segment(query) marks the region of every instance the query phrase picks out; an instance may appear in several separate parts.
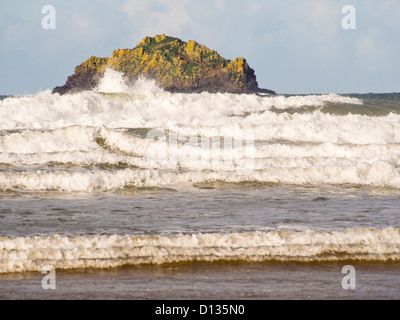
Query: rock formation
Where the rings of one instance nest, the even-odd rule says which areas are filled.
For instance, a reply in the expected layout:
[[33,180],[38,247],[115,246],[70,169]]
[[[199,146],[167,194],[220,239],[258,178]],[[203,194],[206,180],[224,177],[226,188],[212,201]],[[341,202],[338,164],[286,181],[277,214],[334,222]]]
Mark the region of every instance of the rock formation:
[[162,35],[153,37],[145,37],[134,49],[118,49],[113,52],[111,58],[100,58],[93,56],[75,68],[75,73],[68,78],[64,86],[54,88],[53,93],[65,94],[95,89],[107,68],[122,72],[128,83],[133,83],[141,76],[154,80],[167,91],[188,93],[205,91],[213,93],[219,92],[236,93],[266,93],[275,94],[273,90],[259,89],[254,70],[248,64],[244,58],[237,58],[233,61],[225,59],[216,52],[194,41],[185,42],[179,39]]

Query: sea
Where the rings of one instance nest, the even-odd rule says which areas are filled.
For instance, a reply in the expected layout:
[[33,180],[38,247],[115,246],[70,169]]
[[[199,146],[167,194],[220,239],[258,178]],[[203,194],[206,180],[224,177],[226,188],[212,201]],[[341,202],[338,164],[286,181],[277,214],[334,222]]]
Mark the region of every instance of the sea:
[[96,299],[145,300],[193,299],[242,300],[374,299],[395,300],[400,298],[400,93],[342,94],[239,94],[205,93],[187,94],[166,92],[150,80],[139,79],[134,86],[127,86],[118,72],[108,69],[96,90],[63,95],[53,94],[48,89],[34,94],[0,96],[0,300]]

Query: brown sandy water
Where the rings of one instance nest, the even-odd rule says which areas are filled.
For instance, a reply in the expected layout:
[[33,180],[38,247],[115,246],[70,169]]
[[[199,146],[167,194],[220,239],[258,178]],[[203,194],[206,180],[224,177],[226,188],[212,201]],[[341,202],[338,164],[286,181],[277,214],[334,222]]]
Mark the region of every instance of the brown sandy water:
[[[400,263],[362,263],[354,261],[344,261],[339,263],[283,263],[279,262],[257,263],[189,263],[158,266],[140,266],[126,267],[109,270],[98,270],[56,271],[56,289],[43,289],[42,280],[45,275],[40,273],[8,274],[0,275],[0,299],[37,299],[50,300],[54,299],[77,300],[96,299],[139,300],[279,300],[313,300],[317,299],[330,300],[361,300],[370,299],[395,300],[400,299]],[[341,280],[347,275],[341,272],[344,265],[353,265],[356,271],[355,289],[343,289]]]

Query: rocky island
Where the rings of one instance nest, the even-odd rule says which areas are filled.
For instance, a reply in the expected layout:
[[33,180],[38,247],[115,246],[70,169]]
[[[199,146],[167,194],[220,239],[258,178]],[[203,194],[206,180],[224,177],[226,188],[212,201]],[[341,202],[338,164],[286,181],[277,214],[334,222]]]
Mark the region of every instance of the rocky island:
[[161,35],[153,37],[145,37],[134,49],[118,49],[113,52],[111,58],[101,58],[93,56],[75,68],[75,73],[67,78],[65,85],[53,88],[53,93],[63,94],[96,89],[104,73],[107,68],[122,72],[128,84],[132,84],[141,76],[154,80],[165,90],[171,92],[194,93],[204,92],[217,93],[263,93],[274,94],[275,92],[271,90],[259,88],[256,79],[255,72],[248,64],[244,58],[237,58],[232,61],[222,57],[215,51],[193,41],[185,42],[177,38]]

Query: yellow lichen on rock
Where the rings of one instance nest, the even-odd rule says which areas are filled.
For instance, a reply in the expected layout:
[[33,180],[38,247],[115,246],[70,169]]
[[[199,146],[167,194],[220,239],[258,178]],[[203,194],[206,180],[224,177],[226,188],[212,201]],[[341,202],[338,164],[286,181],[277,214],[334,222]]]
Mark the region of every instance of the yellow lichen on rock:
[[164,34],[160,35],[156,35],[153,39],[153,37],[149,37],[147,36],[142,39],[142,43],[141,41],[137,46],[145,46],[149,44],[154,42],[158,43],[166,39],[166,35]]
[[145,54],[146,55],[141,55],[141,59],[140,64],[144,64],[146,61],[150,60],[151,57],[149,55]]
[[108,58],[101,58],[93,56],[87,60],[83,63],[75,68],[75,72],[77,73],[89,70],[93,70],[99,72],[103,72],[107,66],[108,63],[110,59]]
[[145,46],[151,42],[152,42],[153,38],[147,36],[143,38],[142,42],[141,42],[136,46]]
[[248,65],[246,61],[243,57],[238,57],[240,58],[237,58],[233,61],[229,63],[227,67],[239,73],[239,74],[243,74],[248,68]]
[[113,60],[115,59],[119,59],[123,58],[124,54],[125,56],[127,52],[127,50],[123,49],[116,49],[118,50],[114,50],[112,53],[111,59]]
[[166,38],[165,34],[161,34],[163,35],[156,35],[154,38],[156,42],[160,42],[165,39],[166,39]]
[[157,59],[156,57],[153,57],[147,65],[144,71],[147,72],[151,69],[155,69],[156,68],[158,64]]
[[237,69],[236,69],[239,73],[243,73],[245,69],[246,64],[246,60],[242,57],[238,58],[237,57],[234,61],[237,65]]
[[197,44],[195,41],[189,40],[186,45],[186,53],[190,55],[190,54],[194,52]]
[[120,50],[119,51],[119,55],[118,53],[119,58],[122,58],[126,53],[126,51],[122,49]]

